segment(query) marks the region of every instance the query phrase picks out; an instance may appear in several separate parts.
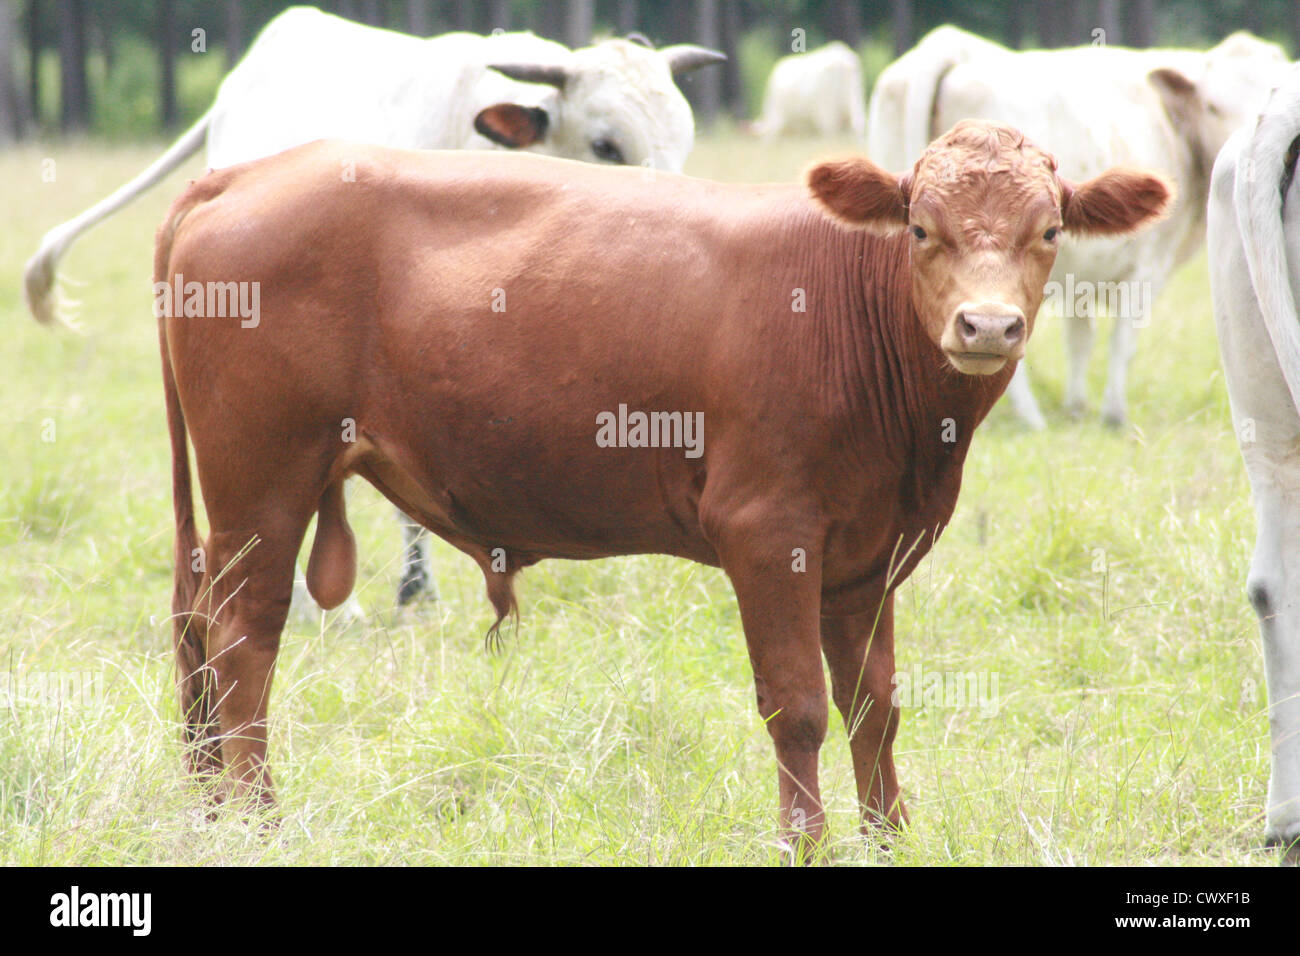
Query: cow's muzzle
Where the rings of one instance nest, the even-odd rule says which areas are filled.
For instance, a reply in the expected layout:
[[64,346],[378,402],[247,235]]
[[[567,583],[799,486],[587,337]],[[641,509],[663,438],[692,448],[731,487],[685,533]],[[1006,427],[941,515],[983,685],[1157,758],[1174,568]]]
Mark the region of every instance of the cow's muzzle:
[[959,308],[950,323],[942,344],[949,361],[957,370],[966,374],[994,374],[1008,362],[1023,357],[1027,332],[1027,328],[1023,312],[1017,308],[998,303],[965,304]]

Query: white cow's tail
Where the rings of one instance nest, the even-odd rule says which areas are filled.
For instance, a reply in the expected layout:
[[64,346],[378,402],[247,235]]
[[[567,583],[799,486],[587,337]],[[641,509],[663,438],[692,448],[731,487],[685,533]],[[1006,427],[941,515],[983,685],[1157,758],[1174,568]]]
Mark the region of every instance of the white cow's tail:
[[1234,204],[1250,276],[1268,332],[1296,408],[1300,411],[1300,323],[1290,281],[1283,219],[1284,181],[1288,185],[1295,169],[1295,154],[1291,147],[1300,135],[1300,88],[1278,89],[1265,109],[1243,155],[1238,157],[1234,190]]
[[166,177],[185,160],[202,147],[205,140],[212,111],[210,109],[170,146],[165,153],[134,178],[101,201],[73,218],[49,230],[25,268],[24,289],[27,305],[38,322],[47,324],[58,318],[66,320],[66,316],[60,315],[56,303],[55,283],[58,263],[71,245],[81,234],[106,218]]
[[1003,50],[1000,46],[955,27],[945,25],[932,30],[915,47],[884,70],[878,77],[871,96],[868,113],[868,156],[875,162],[892,171],[908,170],[940,130],[932,130],[940,87],[946,74],[955,67],[982,53]]

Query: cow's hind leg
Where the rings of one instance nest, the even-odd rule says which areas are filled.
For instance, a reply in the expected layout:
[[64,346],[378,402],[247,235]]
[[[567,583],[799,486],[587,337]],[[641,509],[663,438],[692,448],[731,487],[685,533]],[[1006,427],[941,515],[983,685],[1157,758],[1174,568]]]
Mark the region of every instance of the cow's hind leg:
[[892,746],[899,723],[900,710],[892,701],[894,671],[893,620],[893,593],[883,598],[879,613],[872,611],[850,617],[821,618],[821,639],[831,676],[833,697],[848,732],[864,829],[899,829],[908,821],[893,762]]
[[1267,805],[1267,843],[1285,849],[1287,862],[1300,864],[1300,507],[1296,503],[1300,491],[1291,475],[1300,472],[1300,462],[1289,458],[1279,467],[1258,459],[1248,457],[1257,513],[1257,539],[1248,579],[1248,595],[1259,619],[1263,645],[1272,755]]
[[[266,760],[267,706],[280,638],[291,600],[296,556],[316,502],[305,501],[293,494],[258,496],[257,507],[245,514],[233,510],[211,515],[213,529],[208,541],[209,587],[198,603],[207,618],[206,685],[222,773],[218,799],[249,807],[274,805],[273,787]],[[308,579],[314,595],[335,603],[345,597],[347,569],[338,570],[340,552],[346,557],[347,544],[329,540],[323,549],[319,539],[313,550],[313,563],[323,550],[328,560],[324,571],[317,569],[314,581],[310,564]],[[328,533],[338,522],[326,518],[329,507],[341,508],[342,495],[337,485],[321,499],[321,516],[317,526]]]

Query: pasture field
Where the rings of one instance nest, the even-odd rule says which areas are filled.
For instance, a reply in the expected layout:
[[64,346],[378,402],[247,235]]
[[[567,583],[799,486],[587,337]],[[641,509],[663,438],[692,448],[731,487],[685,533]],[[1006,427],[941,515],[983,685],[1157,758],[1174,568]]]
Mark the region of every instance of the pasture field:
[[[159,147],[76,145],[1,152],[0,321],[0,609],[0,864],[764,864],[776,862],[776,772],[770,740],[758,717],[736,604],[722,572],[666,557],[543,563],[520,576],[521,626],[496,656],[483,649],[492,614],[475,564],[438,540],[431,547],[440,600],[395,612],[399,536],[390,505],[368,487],[356,488],[349,509],[359,543],[364,624],[290,622],[271,701],[271,754],[284,825],[266,835],[230,816],[209,821],[184,779],[170,656],[171,539],[170,468],[149,284],[153,228],[200,160],[84,239],[65,262],[83,331],[38,328],[21,305],[20,271],[44,230],[89,205],[143,167]],[[1268,864],[1275,858],[1260,849],[1269,755],[1261,649],[1243,586],[1254,532],[1248,488],[1228,417],[1202,254],[1174,278],[1141,336],[1131,384],[1132,425],[1119,433],[1062,415],[1064,361],[1060,325],[1044,315],[1029,351],[1034,381],[1051,427],[1031,435],[1000,405],[974,441],[959,507],[945,536],[898,595],[898,670],[909,675],[974,676],[980,699],[931,699],[906,708],[895,754],[913,825],[887,856],[859,836],[847,740],[834,712],[821,766],[830,822],[825,859],[838,864]],[[688,171],[733,180],[791,179],[815,155],[852,149],[850,142],[758,144],[724,132],[701,139]],[[1104,377],[1104,327],[1091,370],[1094,402]],[[42,182],[43,159],[55,159],[55,182]]]

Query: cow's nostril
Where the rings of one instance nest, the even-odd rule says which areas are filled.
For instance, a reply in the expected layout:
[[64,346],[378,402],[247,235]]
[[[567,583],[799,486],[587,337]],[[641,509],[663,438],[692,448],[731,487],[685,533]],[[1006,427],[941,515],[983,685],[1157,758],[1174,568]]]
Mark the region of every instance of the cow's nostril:
[[1008,326],[1005,332],[1005,337],[1010,341],[1017,341],[1023,336],[1024,330],[1024,319],[1018,318]]
[[977,333],[976,327],[967,318],[965,312],[958,313],[958,330],[963,337],[969,339],[975,337]]

